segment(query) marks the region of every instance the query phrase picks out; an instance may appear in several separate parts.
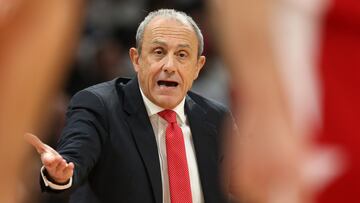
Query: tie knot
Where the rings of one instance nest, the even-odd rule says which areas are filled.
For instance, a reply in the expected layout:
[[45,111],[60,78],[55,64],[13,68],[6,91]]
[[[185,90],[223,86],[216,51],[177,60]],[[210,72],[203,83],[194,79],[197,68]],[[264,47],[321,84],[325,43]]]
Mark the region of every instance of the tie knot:
[[171,110],[164,110],[158,113],[158,115],[162,117],[164,119],[169,123],[175,123],[177,122],[176,117],[176,112],[175,112]]

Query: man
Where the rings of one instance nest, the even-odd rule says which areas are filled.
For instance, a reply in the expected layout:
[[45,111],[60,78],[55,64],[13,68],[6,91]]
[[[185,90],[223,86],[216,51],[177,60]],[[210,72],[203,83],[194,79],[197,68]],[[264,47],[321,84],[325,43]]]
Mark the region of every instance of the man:
[[42,170],[42,186],[45,191],[74,189],[88,181],[90,187],[81,194],[79,189],[74,191],[72,199],[77,202],[87,202],[96,197],[100,202],[137,202],[141,203],[152,202],[160,203],[209,202],[224,202],[219,183],[219,163],[223,156],[219,150],[220,140],[219,132],[224,120],[230,114],[224,107],[189,91],[205,62],[205,57],[201,55],[203,48],[203,37],[196,23],[186,14],[174,10],[162,9],[150,13],[139,26],[136,37],[137,47],[131,48],[129,52],[137,77],[131,80],[118,79],[90,87],[76,94],[72,99],[67,115],[67,123],[59,142],[56,151],[44,144],[35,136],[28,134],[27,139],[38,151],[44,166]]

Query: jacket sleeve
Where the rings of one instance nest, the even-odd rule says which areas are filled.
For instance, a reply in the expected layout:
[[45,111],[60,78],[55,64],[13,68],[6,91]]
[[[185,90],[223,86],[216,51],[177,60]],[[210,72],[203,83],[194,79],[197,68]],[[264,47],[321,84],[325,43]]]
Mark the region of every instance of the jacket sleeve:
[[[101,152],[103,144],[108,135],[108,123],[106,119],[106,107],[104,102],[101,97],[94,92],[86,90],[84,90],[77,93],[71,100],[66,116],[66,123],[56,149],[68,162],[73,162],[75,166],[71,190],[83,183],[87,178],[92,169],[96,164]],[[46,189],[44,184],[41,184],[44,191],[54,191],[48,187]]]

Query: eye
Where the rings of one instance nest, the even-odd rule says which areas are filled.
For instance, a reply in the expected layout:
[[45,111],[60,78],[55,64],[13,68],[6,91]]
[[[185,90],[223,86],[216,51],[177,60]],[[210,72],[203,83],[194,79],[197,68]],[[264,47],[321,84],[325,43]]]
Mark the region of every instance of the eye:
[[154,50],[154,54],[157,55],[163,55],[164,51],[162,50],[164,49],[158,48]]
[[178,52],[178,56],[181,58],[186,58],[188,56],[187,52],[183,51],[179,51],[181,52]]

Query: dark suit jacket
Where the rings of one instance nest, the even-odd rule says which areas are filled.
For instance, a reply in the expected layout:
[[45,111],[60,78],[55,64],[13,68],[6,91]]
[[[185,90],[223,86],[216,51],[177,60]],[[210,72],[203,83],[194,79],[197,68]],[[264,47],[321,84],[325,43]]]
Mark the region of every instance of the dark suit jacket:
[[[81,203],[87,203],[94,198],[103,203],[162,203],[162,185],[158,154],[155,136],[140,93],[137,77],[131,80],[118,78],[114,80],[93,86],[79,92],[72,98],[67,114],[67,122],[58,144],[57,151],[67,160],[75,163],[72,191],[72,202]],[[220,129],[226,116],[230,115],[225,107],[191,92],[186,96],[185,111],[188,118],[193,140],[204,198],[206,203],[217,203],[224,202],[223,195],[220,188],[219,173],[219,166],[223,156],[220,152]],[[82,185],[87,182],[89,186],[85,189],[81,189]],[[50,190],[43,186],[43,190]]]

